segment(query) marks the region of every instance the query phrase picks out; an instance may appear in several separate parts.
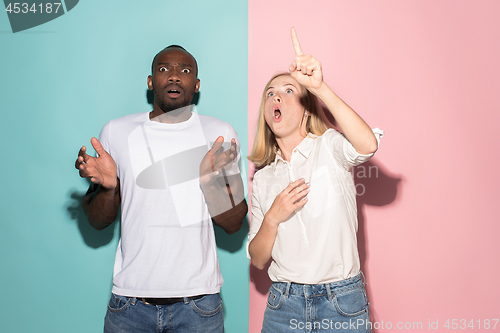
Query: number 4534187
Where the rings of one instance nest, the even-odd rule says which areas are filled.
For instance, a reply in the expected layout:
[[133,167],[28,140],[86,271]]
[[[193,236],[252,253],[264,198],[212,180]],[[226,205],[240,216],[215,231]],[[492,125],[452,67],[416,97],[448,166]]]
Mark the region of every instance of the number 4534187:
[[470,320],[469,322],[464,319],[459,320],[455,319],[451,320],[449,319],[445,322],[444,327],[448,329],[495,329],[499,320],[499,319]]
[[7,12],[16,14],[21,13],[25,14],[30,13],[57,13],[62,3],[40,3],[38,4],[34,3],[30,6],[30,4],[26,3],[9,3],[6,9]]

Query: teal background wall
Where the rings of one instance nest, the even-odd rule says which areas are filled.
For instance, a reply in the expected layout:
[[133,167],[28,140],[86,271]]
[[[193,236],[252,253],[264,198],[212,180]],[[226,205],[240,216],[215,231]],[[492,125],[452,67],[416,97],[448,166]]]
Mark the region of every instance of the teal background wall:
[[[146,98],[146,80],[153,56],[168,44],[181,44],[197,58],[201,83],[198,111],[203,114],[210,114],[231,123],[240,136],[243,156],[247,156],[247,83],[248,17],[246,1],[165,1],[155,0],[135,2],[83,0],[72,10],[59,18],[37,27],[12,34],[6,12],[0,12],[0,152],[1,159],[0,222],[0,287],[2,291],[0,306],[0,332],[27,332],[101,332],[112,283],[112,269],[119,233],[118,223],[99,233],[89,227],[78,202],[88,188],[88,182],[79,177],[74,165],[78,150],[83,145],[89,145],[90,138],[98,135],[102,125],[110,119],[133,113],[152,110]],[[227,332],[242,332],[248,329],[248,261],[245,254],[244,243],[248,225],[248,221],[237,235],[227,236],[216,229],[221,267],[225,282],[222,290]]]

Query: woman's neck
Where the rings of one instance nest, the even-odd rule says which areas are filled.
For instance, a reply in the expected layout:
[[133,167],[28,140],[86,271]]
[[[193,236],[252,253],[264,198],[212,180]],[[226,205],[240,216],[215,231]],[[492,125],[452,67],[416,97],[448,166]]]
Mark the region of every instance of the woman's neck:
[[293,136],[295,137],[287,138],[276,138],[279,147],[281,152],[281,156],[284,160],[289,162],[292,154],[292,152],[302,141],[305,137],[306,136]]

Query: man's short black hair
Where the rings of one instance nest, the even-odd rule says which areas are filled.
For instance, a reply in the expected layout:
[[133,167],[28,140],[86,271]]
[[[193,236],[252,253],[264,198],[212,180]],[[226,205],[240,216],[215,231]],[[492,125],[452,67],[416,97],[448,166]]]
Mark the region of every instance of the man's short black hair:
[[151,69],[152,75],[154,72],[154,64],[156,59],[158,55],[167,49],[172,48],[178,48],[186,52],[192,56],[195,62],[197,71],[196,74],[198,74],[198,68],[196,58],[182,46],[173,44],[166,47],[157,53],[154,57],[152,62]]
[[179,45],[170,45],[166,47],[165,46],[164,50],[170,48],[179,48],[189,53],[186,49]]

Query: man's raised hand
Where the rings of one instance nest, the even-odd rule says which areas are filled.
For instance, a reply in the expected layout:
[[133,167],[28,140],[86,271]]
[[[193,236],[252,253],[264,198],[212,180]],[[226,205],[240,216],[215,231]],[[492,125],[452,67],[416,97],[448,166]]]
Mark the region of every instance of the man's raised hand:
[[290,74],[296,81],[304,86],[308,89],[316,89],[320,88],[323,81],[322,71],[321,64],[317,59],[308,54],[304,55],[301,49],[300,43],[298,39],[294,28],[292,26],[291,31],[292,42],[295,52],[295,57],[293,63],[289,67]]
[[91,144],[99,156],[95,157],[91,156],[86,153],[86,148],[84,145],[80,150],[74,167],[79,170],[79,173],[82,178],[89,178],[94,183],[102,186],[107,189],[114,189],[117,185],[117,169],[116,164],[112,157],[105,151],[98,139],[92,137]]
[[200,181],[205,184],[209,183],[218,178],[220,172],[231,167],[237,156],[237,151],[236,142],[234,138],[232,140],[230,149],[223,151],[221,149],[225,139],[221,136],[219,136],[214,143],[212,147],[209,151],[204,157],[200,165]]

